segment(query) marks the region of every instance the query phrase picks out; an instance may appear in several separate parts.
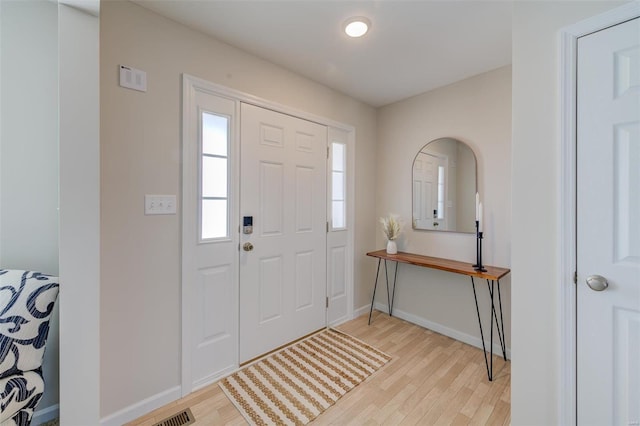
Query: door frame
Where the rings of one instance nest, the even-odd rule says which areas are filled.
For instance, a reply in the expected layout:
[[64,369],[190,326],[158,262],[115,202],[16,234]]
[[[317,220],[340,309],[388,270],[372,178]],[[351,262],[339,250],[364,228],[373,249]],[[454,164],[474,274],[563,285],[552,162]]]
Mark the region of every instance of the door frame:
[[[354,198],[355,180],[355,149],[356,135],[354,126],[346,124],[262,98],[199,78],[183,72],[182,77],[182,115],[181,152],[183,157],[191,151],[185,149],[186,142],[191,136],[187,122],[192,101],[191,94],[196,90],[246,103],[320,124],[328,127],[342,130],[348,132],[347,149],[347,192],[350,196],[347,201],[347,214],[348,232],[347,241],[348,261],[353,262],[355,230],[355,202]],[[186,172],[184,168],[184,162],[181,162],[181,198],[180,202],[182,218],[181,225],[181,279],[180,283],[181,291],[181,395],[185,396],[194,391],[191,375],[191,334],[187,304],[191,296],[189,286],[185,285],[184,258],[190,256],[191,247],[184,242],[184,229],[190,219],[185,216],[184,196]],[[347,308],[347,318],[353,318],[354,267],[348,267],[346,287],[351,302]],[[232,207],[232,211],[239,211],[239,196],[234,200],[237,205]],[[237,122],[234,126],[239,126],[240,115],[238,111]],[[240,146],[233,147],[234,152],[240,152]],[[233,143],[240,144],[240,136]],[[234,278],[239,281],[239,275]],[[232,374],[235,370],[225,374]]]
[[636,18],[640,16],[640,8],[637,2],[632,2],[564,28],[560,32],[560,127],[560,149],[558,183],[560,190],[558,194],[558,218],[559,228],[557,244],[559,256],[558,282],[560,317],[560,372],[557,383],[559,397],[558,402],[559,424],[575,425],[577,421],[577,350],[576,346],[577,308],[576,302],[577,288],[572,284],[576,270],[576,235],[577,160],[576,156],[577,142],[577,124],[576,120],[577,106],[577,44],[578,38]]

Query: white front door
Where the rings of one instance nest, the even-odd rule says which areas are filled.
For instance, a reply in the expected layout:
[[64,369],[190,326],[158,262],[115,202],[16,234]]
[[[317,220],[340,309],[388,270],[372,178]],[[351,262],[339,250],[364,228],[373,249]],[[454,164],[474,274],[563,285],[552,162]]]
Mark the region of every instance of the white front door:
[[640,425],[640,19],[635,19],[578,39],[577,144],[577,416],[579,425]]
[[318,124],[244,103],[241,108],[241,217],[252,217],[252,234],[240,233],[240,363],[245,362],[325,326],[326,308],[326,205],[327,127]]

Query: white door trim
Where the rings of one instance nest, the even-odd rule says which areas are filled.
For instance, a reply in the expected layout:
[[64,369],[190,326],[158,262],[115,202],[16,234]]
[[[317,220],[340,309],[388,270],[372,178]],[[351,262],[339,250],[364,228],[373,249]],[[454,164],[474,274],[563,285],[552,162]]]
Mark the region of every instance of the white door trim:
[[[233,89],[184,73],[183,77],[182,110],[182,149],[184,149],[185,142],[191,135],[185,121],[188,116],[194,90],[200,91],[250,104],[338,129],[348,132],[348,168],[347,185],[349,197],[347,201],[347,219],[349,224],[347,242],[347,248],[351,264],[348,269],[346,286],[349,295],[348,318],[353,318],[354,267],[353,267],[355,208],[354,194],[355,184],[355,127],[258,97]],[[181,276],[181,345],[182,349],[181,362],[181,395],[185,396],[193,391],[191,380],[191,333],[188,312],[185,305],[190,298],[189,287],[184,285],[184,269]],[[182,174],[181,188],[184,188],[185,171],[183,169]],[[183,257],[185,244],[183,235],[181,254]],[[186,218],[182,217],[182,224],[183,228]],[[234,206],[231,211],[237,211]]]
[[560,305],[560,327],[561,335],[560,372],[557,385],[559,398],[558,402],[559,424],[575,425],[577,420],[576,387],[576,286],[572,284],[576,266],[576,144],[576,86],[577,42],[578,38],[640,16],[640,2],[634,1],[560,30],[560,108],[561,113],[560,134],[561,149],[558,179],[560,190],[558,194],[558,218],[559,228],[557,244],[559,256],[559,266],[557,279]]

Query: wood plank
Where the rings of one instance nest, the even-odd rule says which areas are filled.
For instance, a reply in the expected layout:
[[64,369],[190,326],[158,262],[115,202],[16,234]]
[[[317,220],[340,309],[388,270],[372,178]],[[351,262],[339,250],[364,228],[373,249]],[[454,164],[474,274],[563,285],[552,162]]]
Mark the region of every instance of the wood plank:
[[498,280],[511,272],[506,268],[484,265],[486,272],[477,271],[473,267],[471,263],[442,258],[426,256],[412,253],[400,252],[394,255],[386,253],[386,250],[380,250],[366,253],[367,256],[381,259],[435,269],[476,277],[481,279]]

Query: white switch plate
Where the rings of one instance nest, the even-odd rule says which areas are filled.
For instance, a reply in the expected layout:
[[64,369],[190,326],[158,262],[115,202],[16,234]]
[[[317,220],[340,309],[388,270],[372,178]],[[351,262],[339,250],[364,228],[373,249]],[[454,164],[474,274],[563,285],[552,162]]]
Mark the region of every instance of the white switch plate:
[[145,215],[159,215],[176,214],[176,195],[145,195]]
[[147,92],[147,81],[146,72],[135,68],[123,65],[119,65],[120,75],[120,79],[119,83],[121,87],[129,88],[135,90],[143,92]]

